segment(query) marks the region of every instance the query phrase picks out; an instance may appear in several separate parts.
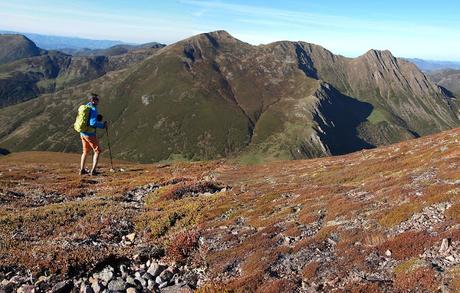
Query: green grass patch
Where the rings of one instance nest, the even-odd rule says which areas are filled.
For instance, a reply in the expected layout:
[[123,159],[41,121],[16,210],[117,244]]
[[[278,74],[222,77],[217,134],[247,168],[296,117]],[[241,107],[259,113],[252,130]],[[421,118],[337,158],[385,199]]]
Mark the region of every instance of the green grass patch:
[[388,122],[388,120],[386,117],[386,116],[382,110],[376,109],[374,108],[367,120],[373,124],[377,124],[381,122]]

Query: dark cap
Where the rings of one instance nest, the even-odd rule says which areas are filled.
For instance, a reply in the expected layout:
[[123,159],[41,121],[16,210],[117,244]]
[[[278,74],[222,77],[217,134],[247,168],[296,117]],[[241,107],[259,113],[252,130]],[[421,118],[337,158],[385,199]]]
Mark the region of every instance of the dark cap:
[[88,100],[92,101],[95,100],[99,100],[99,95],[94,93],[91,93],[87,94],[87,96]]

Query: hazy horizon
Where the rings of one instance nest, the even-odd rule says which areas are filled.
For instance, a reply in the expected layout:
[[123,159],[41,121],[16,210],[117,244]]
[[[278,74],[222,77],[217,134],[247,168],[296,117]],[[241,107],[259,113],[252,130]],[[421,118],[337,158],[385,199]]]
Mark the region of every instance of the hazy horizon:
[[226,30],[236,38],[254,45],[284,40],[295,41],[303,41],[320,45],[335,53],[350,57],[359,56],[371,49],[389,50],[396,56],[437,61],[460,61],[460,40],[453,38],[460,30],[460,22],[455,15],[460,7],[460,3],[449,1],[440,1],[433,3],[426,1],[406,1],[402,3],[392,0],[381,3],[368,3],[368,1],[355,1],[349,3],[333,0],[323,4],[318,4],[311,1],[286,1],[282,3],[275,1],[242,1],[180,0],[166,2],[141,0],[134,3],[121,0],[111,1],[104,0],[94,3],[88,0],[80,0],[69,3],[64,3],[54,0],[43,1],[19,0],[14,3],[0,3],[0,29],[28,33],[100,40],[114,40],[129,43],[157,42],[170,44],[193,35],[218,30]]

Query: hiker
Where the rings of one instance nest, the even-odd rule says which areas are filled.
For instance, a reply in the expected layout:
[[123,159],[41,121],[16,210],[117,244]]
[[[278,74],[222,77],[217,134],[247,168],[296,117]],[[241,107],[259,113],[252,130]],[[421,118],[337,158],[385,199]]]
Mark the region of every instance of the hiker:
[[101,150],[96,134],[96,129],[98,128],[102,129],[107,128],[107,121],[102,122],[102,115],[98,115],[97,106],[99,102],[99,95],[91,93],[87,96],[89,101],[87,104],[79,107],[76,121],[74,125],[75,130],[79,132],[82,143],[83,150],[81,158],[81,162],[79,174],[82,175],[88,173],[85,168],[86,158],[91,149],[93,150],[93,158],[92,167],[89,173],[91,176],[100,174],[96,170]]

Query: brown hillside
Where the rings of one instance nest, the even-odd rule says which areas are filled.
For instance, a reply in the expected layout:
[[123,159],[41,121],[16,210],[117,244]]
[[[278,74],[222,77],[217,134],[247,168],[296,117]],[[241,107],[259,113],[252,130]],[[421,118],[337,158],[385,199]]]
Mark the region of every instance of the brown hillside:
[[[298,161],[282,161],[264,165],[244,166],[224,161],[145,165],[116,162],[118,172],[111,174],[105,161],[101,177],[80,177],[76,175],[78,155],[47,153],[18,153],[0,157],[0,282],[4,288],[15,288],[29,284],[45,290],[65,278],[68,286],[84,287],[96,283],[102,286],[143,286],[128,284],[128,277],[137,278],[135,273],[164,262],[177,279],[185,280],[182,288],[194,287],[241,292],[331,292],[433,292],[440,288],[453,292],[460,291],[460,199],[460,128],[447,132],[372,150],[367,150],[344,156]],[[170,283],[163,291],[179,287]],[[128,240],[130,233],[135,233],[134,241]],[[108,265],[114,269],[112,275],[107,271]],[[113,277],[105,283],[106,274]]]
[[[277,42],[265,45],[253,46],[236,39],[223,30],[197,35],[154,51],[150,57],[121,71],[112,71],[97,79],[74,86],[81,76],[90,76],[85,59],[76,59],[62,77],[65,88],[52,94],[46,94],[26,102],[0,109],[0,145],[12,152],[36,150],[74,152],[79,149],[79,141],[74,139],[75,132],[68,126],[74,122],[76,110],[88,92],[98,92],[102,98],[99,110],[112,126],[113,155],[120,159],[148,163],[166,160],[205,160],[237,157],[244,162],[256,162],[285,159],[301,159],[343,154],[389,144],[454,128],[460,126],[458,100],[430,80],[411,63],[394,57],[389,51],[372,51],[353,59],[333,54],[321,46],[300,42]],[[96,70],[94,77],[100,76]]]

